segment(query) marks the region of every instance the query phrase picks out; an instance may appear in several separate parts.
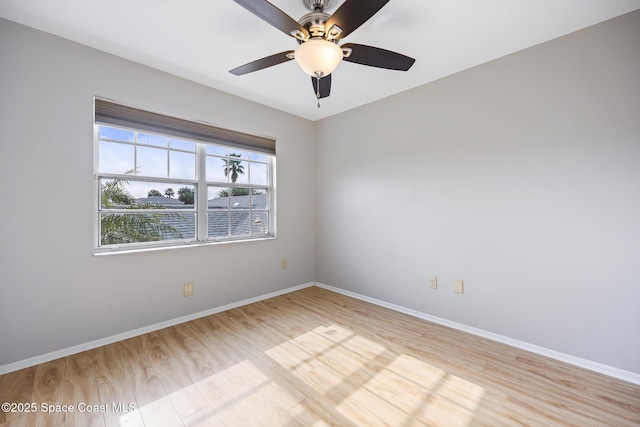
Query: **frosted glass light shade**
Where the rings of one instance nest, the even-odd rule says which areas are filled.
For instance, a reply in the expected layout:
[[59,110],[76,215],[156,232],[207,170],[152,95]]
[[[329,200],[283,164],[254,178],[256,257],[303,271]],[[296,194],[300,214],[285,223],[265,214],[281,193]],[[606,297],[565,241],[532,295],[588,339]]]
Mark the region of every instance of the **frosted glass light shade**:
[[320,39],[317,40],[311,39],[299,45],[294,53],[294,58],[306,74],[315,77],[322,77],[331,74],[339,64],[343,57],[343,52],[335,43]]

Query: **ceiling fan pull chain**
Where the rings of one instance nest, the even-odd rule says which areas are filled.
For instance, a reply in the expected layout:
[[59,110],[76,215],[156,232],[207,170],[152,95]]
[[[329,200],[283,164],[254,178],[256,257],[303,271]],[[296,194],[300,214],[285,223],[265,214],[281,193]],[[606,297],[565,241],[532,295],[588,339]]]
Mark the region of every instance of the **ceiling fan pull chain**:
[[316,74],[316,88],[317,104],[317,108],[319,108],[321,107],[320,102],[320,79],[319,74]]

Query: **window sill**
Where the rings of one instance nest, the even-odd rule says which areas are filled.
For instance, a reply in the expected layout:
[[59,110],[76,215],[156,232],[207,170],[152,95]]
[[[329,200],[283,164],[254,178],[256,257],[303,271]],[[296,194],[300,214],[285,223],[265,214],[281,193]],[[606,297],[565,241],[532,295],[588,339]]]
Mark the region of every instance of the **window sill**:
[[94,249],[93,255],[98,257],[105,256],[136,253],[145,252],[173,250],[187,248],[220,245],[237,243],[276,240],[276,236],[268,236],[266,237],[247,239],[228,240],[218,241],[194,242],[190,243],[178,243],[173,245],[157,246],[149,246],[132,248]]

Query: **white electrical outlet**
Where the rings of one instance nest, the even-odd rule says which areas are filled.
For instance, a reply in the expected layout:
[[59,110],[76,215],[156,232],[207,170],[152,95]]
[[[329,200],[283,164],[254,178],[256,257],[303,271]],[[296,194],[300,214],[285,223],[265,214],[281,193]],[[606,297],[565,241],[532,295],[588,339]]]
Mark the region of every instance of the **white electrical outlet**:
[[438,288],[437,281],[437,276],[429,276],[428,278],[429,288],[433,289],[437,289]]
[[193,283],[185,283],[184,286],[184,295],[185,297],[192,296],[193,294]]
[[454,292],[456,293],[463,294],[464,292],[464,284],[463,280],[456,279],[455,281],[454,279]]

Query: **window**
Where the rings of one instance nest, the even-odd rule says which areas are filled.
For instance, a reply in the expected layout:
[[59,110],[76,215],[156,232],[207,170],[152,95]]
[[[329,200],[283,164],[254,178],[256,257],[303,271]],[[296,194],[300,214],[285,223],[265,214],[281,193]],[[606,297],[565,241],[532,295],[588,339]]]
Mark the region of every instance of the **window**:
[[274,237],[274,203],[273,172],[275,165],[275,141],[222,129],[206,124],[180,119],[95,99],[96,213],[95,252],[102,252],[226,241],[248,240]]

